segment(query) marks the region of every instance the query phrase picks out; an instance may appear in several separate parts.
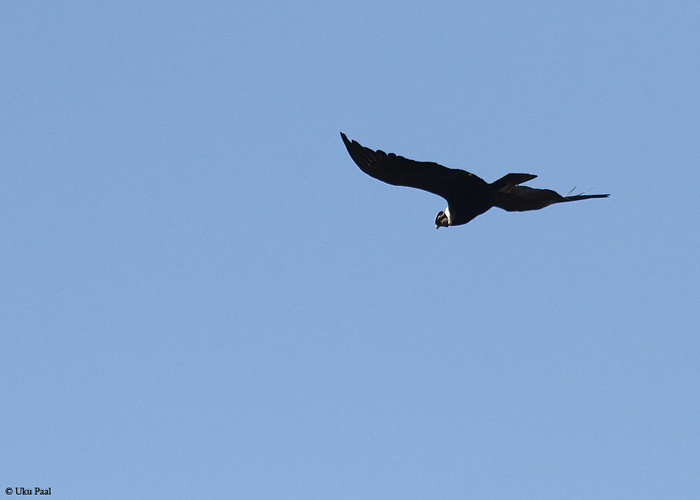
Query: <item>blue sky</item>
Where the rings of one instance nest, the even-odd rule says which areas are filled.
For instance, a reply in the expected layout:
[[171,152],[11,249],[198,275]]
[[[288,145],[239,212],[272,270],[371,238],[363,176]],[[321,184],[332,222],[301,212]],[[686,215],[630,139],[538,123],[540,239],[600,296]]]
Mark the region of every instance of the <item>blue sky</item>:
[[[444,498],[696,498],[700,491],[700,232],[697,187],[700,183],[700,8],[693,2],[263,2],[4,2],[0,7],[0,309],[1,397],[0,487],[50,487],[57,498],[186,497],[271,499]],[[363,174],[351,161],[338,135],[342,131],[366,146],[473,172],[490,182],[511,171],[538,174],[530,186],[611,194],[611,198],[567,204],[527,213],[488,212],[465,226],[435,230],[433,220],[446,202],[429,193],[386,185]]]

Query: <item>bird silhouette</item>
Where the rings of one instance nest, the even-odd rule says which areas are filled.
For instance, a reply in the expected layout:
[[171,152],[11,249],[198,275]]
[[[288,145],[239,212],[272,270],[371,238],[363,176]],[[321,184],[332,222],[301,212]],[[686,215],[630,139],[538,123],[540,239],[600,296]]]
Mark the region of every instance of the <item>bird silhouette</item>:
[[379,150],[375,151],[361,145],[356,141],[350,141],[345,134],[341,132],[342,139],[351,157],[361,170],[372,177],[392,185],[412,187],[424,190],[443,197],[449,205],[444,211],[440,211],[435,219],[436,228],[466,224],[494,206],[510,212],[538,210],[552,204],[596,198],[607,198],[609,194],[563,196],[552,190],[531,188],[519,185],[537,177],[536,175],[521,173],[510,173],[490,184],[474,174],[458,169],[451,169],[433,162],[419,162]]

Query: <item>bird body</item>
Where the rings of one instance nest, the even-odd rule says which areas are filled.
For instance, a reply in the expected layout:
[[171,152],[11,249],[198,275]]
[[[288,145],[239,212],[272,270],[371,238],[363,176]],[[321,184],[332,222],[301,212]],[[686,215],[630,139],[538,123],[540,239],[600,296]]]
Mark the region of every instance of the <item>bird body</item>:
[[388,184],[418,188],[442,196],[448,203],[448,207],[436,215],[436,228],[465,224],[495,206],[507,211],[522,211],[537,210],[552,204],[594,198],[606,198],[608,194],[562,196],[552,190],[530,188],[519,184],[535,179],[537,175],[521,173],[510,173],[490,184],[477,176],[464,170],[448,168],[433,162],[419,162],[379,150],[375,151],[362,146],[356,141],[351,141],[341,132],[342,139],[351,157],[361,170],[371,176]]

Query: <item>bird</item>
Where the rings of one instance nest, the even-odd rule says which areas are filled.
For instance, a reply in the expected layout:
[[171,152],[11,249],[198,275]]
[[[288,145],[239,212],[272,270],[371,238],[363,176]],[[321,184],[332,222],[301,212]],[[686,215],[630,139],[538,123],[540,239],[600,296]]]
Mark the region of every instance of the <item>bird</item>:
[[447,202],[448,206],[437,214],[435,221],[436,228],[463,225],[492,208],[497,207],[510,212],[538,210],[553,204],[596,198],[607,198],[610,194],[581,194],[570,196],[563,196],[552,190],[527,187],[521,184],[536,178],[536,175],[524,173],[510,173],[489,184],[476,175],[460,169],[447,168],[437,163],[412,160],[392,153],[388,154],[381,150],[373,150],[363,146],[354,140],[350,141],[345,134],[341,132],[341,137],[350,156],[360,169],[371,177],[392,185],[418,188],[443,197]]

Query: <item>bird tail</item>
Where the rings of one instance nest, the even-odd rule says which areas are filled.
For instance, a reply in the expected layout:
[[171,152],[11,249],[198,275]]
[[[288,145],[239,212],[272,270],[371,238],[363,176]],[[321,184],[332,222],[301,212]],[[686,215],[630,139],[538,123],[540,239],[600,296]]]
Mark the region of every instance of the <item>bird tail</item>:
[[497,180],[491,184],[493,192],[503,192],[507,191],[520,184],[536,178],[537,176],[532,174],[518,173],[510,173]]

